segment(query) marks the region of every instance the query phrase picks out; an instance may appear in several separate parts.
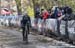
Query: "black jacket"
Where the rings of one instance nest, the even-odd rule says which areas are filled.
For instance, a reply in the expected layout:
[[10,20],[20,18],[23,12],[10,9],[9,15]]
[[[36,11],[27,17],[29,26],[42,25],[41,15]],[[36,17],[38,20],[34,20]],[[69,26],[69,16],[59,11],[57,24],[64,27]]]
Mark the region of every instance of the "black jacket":
[[63,8],[64,12],[64,14],[68,13],[66,14],[70,14],[74,11],[71,10],[73,9],[71,8],[67,6]]
[[24,15],[21,21],[21,27],[25,27],[27,25],[25,24],[31,25],[31,21],[29,16],[28,15]]

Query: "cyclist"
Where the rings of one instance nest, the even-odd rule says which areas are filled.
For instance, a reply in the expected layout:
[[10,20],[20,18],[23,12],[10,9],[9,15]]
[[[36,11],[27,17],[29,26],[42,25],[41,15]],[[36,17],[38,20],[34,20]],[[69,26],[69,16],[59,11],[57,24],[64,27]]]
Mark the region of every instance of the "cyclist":
[[[23,37],[23,41],[29,42],[28,41],[29,28],[30,24],[31,26],[31,22],[30,18],[26,12],[23,16],[22,20],[21,21],[22,33]],[[26,29],[26,27],[27,27],[27,28]],[[26,32],[26,30],[27,30],[27,31]]]

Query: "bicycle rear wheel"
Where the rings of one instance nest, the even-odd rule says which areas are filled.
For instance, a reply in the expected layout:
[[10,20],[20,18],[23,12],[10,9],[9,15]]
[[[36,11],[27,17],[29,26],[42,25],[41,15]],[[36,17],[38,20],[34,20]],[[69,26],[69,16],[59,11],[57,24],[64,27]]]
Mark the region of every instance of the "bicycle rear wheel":
[[28,44],[28,30],[26,25],[25,27],[25,39]]

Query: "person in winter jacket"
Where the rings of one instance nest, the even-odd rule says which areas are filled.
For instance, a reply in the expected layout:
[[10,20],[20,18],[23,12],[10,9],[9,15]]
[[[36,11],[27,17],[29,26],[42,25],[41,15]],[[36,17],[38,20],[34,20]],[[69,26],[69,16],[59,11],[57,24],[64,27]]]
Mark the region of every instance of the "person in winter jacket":
[[23,16],[22,20],[21,21],[22,33],[23,37],[23,41],[28,41],[25,36],[25,35],[26,25],[27,27],[27,33],[29,33],[29,27],[31,26],[31,22],[30,18],[27,14],[26,12]]
[[44,20],[48,18],[49,14],[47,10],[44,10],[43,14],[43,18]]

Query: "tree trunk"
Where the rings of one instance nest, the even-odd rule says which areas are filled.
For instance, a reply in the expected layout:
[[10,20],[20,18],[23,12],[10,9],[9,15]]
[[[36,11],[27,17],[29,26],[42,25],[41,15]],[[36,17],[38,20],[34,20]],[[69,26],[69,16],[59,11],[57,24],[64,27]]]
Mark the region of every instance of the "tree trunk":
[[34,12],[34,17],[35,15],[35,0],[32,0],[33,4]]
[[21,0],[15,0],[16,2],[17,7],[18,15],[22,15],[21,4]]

